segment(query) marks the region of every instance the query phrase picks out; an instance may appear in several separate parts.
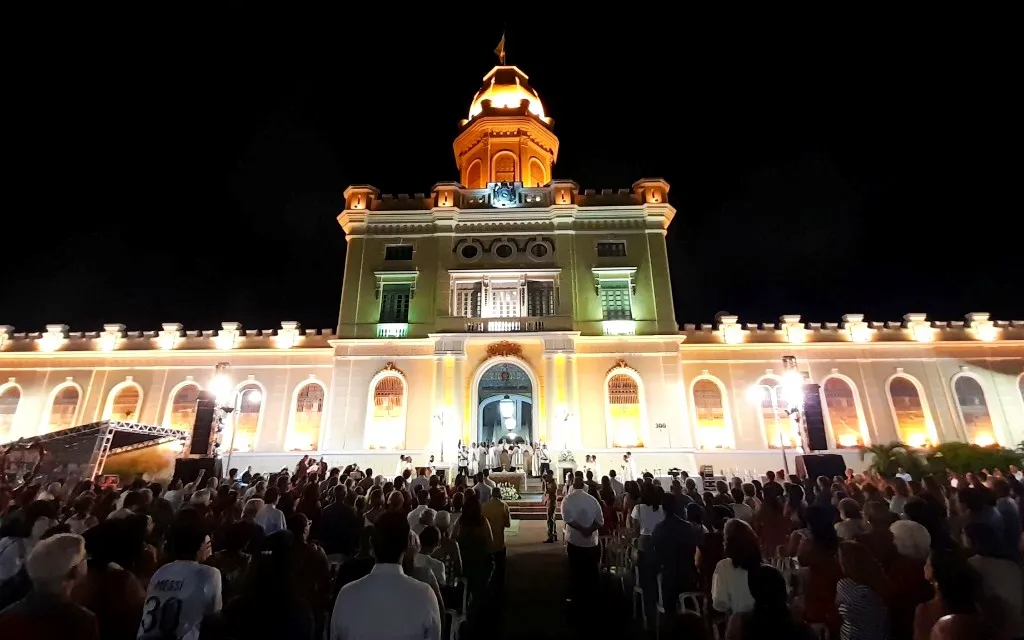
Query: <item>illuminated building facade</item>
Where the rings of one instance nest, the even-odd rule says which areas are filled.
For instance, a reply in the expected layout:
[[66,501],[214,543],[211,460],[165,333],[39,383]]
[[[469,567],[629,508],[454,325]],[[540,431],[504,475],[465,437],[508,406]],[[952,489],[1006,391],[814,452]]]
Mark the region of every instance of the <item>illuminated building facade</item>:
[[640,179],[629,190],[582,191],[573,181],[552,177],[560,146],[550,118],[525,74],[514,66],[497,66],[485,77],[453,144],[459,182],[438,183],[429,194],[388,196],[365,184],[348,187],[339,220],[349,244],[337,329],[312,331],[290,321],[273,330],[254,330],[226,321],[218,331],[187,331],[172,322],[153,332],[129,332],[113,323],[94,333],[72,333],[62,324],[28,335],[0,326],[0,442],[109,418],[189,428],[199,390],[208,386],[217,362],[230,363],[240,409],[234,433],[234,466],[278,469],[306,451],[320,451],[332,465],[353,461],[390,473],[398,452],[409,452],[417,462],[432,453],[454,462],[456,443],[511,438],[547,442],[552,449],[596,454],[603,470],[617,467],[625,450],[632,451],[641,470],[704,465],[736,471],[781,468],[780,449],[799,443],[798,428],[777,408],[784,369],[785,356],[805,382],[819,385],[827,446],[860,467],[857,445],[901,441],[917,446],[954,440],[1012,445],[1024,440],[1024,322],[999,322],[980,312],[968,315],[965,322],[931,322],[922,314],[907,314],[902,322],[871,322],[851,313],[839,323],[805,324],[796,314],[769,325],[744,325],[734,316],[720,317],[714,325],[678,325],[674,316],[665,234],[676,212],[668,202],[669,186],[663,179]]

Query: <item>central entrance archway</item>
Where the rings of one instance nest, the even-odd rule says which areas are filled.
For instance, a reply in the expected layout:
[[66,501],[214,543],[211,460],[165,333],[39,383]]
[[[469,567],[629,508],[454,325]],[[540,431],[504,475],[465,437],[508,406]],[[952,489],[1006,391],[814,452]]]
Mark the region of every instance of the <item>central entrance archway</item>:
[[534,442],[535,408],[535,393],[532,377],[523,366],[511,361],[501,361],[486,365],[476,384],[476,442]]

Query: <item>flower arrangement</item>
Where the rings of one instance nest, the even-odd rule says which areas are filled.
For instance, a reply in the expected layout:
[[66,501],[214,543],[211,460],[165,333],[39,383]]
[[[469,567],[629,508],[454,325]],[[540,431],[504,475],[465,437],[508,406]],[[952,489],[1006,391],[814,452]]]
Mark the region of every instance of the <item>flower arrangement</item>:
[[501,495],[501,500],[510,501],[519,500],[521,497],[516,487],[509,483],[499,483],[498,485]]
[[577,464],[573,453],[569,450],[564,450],[559,454],[558,461],[560,463],[564,463]]

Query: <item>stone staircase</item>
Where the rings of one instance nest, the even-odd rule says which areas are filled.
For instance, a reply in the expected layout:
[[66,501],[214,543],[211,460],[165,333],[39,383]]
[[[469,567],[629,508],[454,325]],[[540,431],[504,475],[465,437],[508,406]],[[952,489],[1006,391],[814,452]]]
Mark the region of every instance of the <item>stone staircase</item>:
[[[543,500],[543,487],[539,478],[528,478],[526,485],[521,493],[521,500],[507,501],[512,519],[525,520],[546,520],[547,514],[547,508]],[[561,491],[556,509],[555,519],[560,521],[560,513]]]

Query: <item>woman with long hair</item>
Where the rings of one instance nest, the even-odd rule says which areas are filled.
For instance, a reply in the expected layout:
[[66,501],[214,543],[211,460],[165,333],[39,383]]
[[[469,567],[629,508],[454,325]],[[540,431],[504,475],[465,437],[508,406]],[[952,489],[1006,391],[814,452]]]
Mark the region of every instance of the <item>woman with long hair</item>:
[[483,517],[479,500],[475,491],[471,491],[466,494],[464,506],[456,527],[455,536],[461,552],[463,567],[463,573],[466,578],[470,595],[474,603],[473,607],[476,611],[482,605],[494,566],[492,555],[490,551],[493,539],[493,535],[487,520]]
[[846,540],[839,544],[839,558],[843,576],[837,583],[837,607],[842,620],[840,631],[840,640],[886,640],[889,636],[889,616],[885,601],[888,589],[887,579],[879,563],[865,546],[857,542]]
[[835,529],[836,513],[834,507],[814,505],[807,509],[807,521],[809,534],[799,545],[797,556],[801,568],[807,570],[804,584],[806,589],[804,618],[807,622],[826,625],[833,636],[839,632],[840,621],[836,600],[836,590],[838,582],[842,576],[838,555],[839,539]]
[[737,519],[729,519],[724,528],[724,556],[716,565],[712,579],[711,593],[712,607],[717,611],[725,613],[744,613],[752,610],[755,604],[748,585],[748,573],[760,567],[762,560],[759,542],[752,528],[744,521]]

